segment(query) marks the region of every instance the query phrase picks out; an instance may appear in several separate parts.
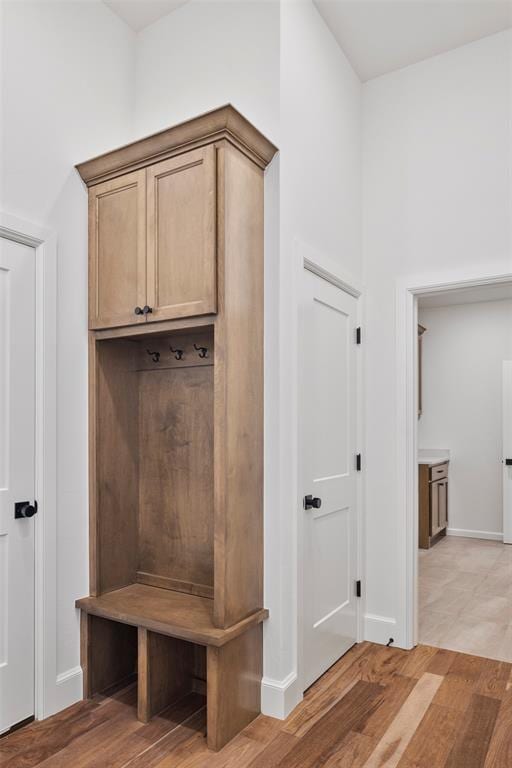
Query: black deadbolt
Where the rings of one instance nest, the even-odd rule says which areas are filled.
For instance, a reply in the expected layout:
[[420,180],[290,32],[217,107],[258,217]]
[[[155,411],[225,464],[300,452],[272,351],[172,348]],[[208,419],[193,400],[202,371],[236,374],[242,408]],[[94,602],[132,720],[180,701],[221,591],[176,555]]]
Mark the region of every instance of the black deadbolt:
[[321,499],[317,497],[313,497],[312,495],[306,495],[304,498],[304,508],[307,510],[312,508],[319,509],[322,503]]
[[37,512],[37,502],[35,501],[33,505],[27,501],[15,503],[15,519],[26,518],[30,518],[34,516]]

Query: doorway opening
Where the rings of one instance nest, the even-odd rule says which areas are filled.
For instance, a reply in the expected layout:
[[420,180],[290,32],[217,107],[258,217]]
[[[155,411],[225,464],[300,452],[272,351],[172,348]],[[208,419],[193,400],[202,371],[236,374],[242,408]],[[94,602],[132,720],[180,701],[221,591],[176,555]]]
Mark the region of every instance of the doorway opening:
[[401,320],[405,322],[407,342],[404,360],[405,429],[399,441],[406,476],[405,517],[407,535],[404,580],[406,631],[409,648],[418,643],[507,661],[512,659],[512,546],[508,546],[512,517],[510,505],[512,474],[508,461],[512,438],[512,337],[512,274],[441,284],[409,286],[402,293]]

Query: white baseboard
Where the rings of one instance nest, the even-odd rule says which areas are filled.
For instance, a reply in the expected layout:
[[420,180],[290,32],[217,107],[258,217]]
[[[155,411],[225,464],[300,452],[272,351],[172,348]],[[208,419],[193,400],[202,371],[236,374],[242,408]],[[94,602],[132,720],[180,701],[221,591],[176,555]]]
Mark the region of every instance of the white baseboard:
[[392,637],[396,644],[397,638],[397,624],[395,619],[367,613],[364,617],[364,640],[380,644],[387,644]]
[[459,537],[483,539],[490,540],[503,541],[503,533],[497,532],[482,531],[466,529],[447,528],[447,535]]
[[283,720],[286,718],[302,699],[302,693],[299,689],[298,676],[296,671],[292,671],[287,677],[282,680],[277,680],[266,677],[263,678],[261,686],[261,708],[262,714]]
[[47,717],[56,713],[70,706],[83,698],[83,674],[81,666],[77,666],[57,675],[51,710],[44,714]]

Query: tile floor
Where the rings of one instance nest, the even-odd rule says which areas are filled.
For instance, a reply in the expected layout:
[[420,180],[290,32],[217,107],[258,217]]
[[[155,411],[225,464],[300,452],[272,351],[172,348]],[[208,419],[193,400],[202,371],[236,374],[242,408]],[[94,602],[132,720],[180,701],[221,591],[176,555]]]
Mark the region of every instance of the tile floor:
[[419,639],[420,643],[500,660],[512,662],[512,546],[492,541],[454,537],[447,537],[428,550],[419,550]]

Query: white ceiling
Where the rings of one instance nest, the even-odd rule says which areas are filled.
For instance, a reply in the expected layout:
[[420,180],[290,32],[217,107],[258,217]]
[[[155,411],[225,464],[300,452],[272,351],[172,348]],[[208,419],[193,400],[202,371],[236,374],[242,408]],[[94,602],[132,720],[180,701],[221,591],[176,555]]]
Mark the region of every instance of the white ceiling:
[[439,293],[420,296],[418,300],[418,305],[420,309],[427,309],[455,305],[512,299],[512,282],[444,291]]
[[189,0],[103,0],[105,4],[129,25],[136,33],[184,4]]
[[363,82],[389,72],[409,65],[503,30],[512,26],[512,0],[314,0],[315,4],[357,73]]

